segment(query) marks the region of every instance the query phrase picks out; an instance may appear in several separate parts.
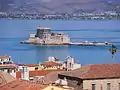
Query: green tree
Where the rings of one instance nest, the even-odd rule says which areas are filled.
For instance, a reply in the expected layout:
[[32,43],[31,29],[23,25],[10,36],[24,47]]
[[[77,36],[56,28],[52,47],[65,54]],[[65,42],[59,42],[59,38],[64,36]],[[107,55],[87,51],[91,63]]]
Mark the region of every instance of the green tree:
[[112,55],[112,59],[113,58],[117,51],[117,47],[114,45],[112,45],[109,50],[111,53]]

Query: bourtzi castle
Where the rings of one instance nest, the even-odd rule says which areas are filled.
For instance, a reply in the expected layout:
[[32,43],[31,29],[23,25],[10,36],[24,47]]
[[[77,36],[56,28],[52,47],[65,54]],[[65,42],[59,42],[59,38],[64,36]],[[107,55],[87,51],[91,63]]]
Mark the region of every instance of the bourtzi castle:
[[69,36],[62,33],[55,33],[51,32],[51,29],[49,28],[38,27],[37,30],[36,34],[30,34],[29,40],[28,40],[22,43],[31,43],[29,44],[33,43],[31,44],[36,44],[51,45],[60,45],[69,44],[70,42],[70,38],[68,37]]

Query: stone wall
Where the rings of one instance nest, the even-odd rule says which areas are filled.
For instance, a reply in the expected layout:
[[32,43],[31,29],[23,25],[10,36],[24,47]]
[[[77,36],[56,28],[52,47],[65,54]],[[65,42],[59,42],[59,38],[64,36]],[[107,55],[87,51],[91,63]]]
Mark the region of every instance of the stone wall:
[[61,79],[64,79],[64,76],[66,78],[68,82],[68,86],[75,88],[73,89],[76,90],[83,90],[83,81],[81,79],[73,77],[66,76],[60,75],[57,76]]
[[110,90],[120,90],[120,78],[116,79],[118,78],[114,79],[105,79],[91,80],[84,80],[83,83],[83,89],[86,90],[92,90],[92,84],[95,84],[95,90],[108,90],[107,87],[107,83],[110,83]]

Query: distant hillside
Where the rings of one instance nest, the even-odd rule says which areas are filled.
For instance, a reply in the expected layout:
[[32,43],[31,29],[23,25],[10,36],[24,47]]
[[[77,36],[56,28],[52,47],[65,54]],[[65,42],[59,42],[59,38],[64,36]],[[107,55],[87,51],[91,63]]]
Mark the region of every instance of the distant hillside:
[[0,0],[0,11],[5,12],[19,12],[36,13],[67,13],[65,12],[69,13],[73,13],[90,12],[98,12],[113,11],[120,12],[120,0]]

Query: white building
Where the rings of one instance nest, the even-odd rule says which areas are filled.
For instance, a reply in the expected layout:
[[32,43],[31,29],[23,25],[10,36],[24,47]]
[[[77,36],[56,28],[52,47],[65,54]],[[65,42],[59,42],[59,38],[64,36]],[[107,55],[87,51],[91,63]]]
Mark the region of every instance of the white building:
[[10,74],[14,77],[16,77],[16,73],[15,73],[17,69],[17,65],[13,62],[11,56],[0,56],[0,71],[2,71],[6,72]]
[[39,64],[19,64],[18,67],[18,71],[22,71],[21,70],[23,66],[27,66],[28,70],[31,71],[38,70]]
[[25,80],[29,80],[29,71],[27,66],[22,66],[20,67],[21,75],[21,79]]
[[67,71],[74,70],[81,67],[81,64],[75,63],[75,59],[73,57],[69,56],[65,59],[67,60],[63,63],[63,68],[67,70]]
[[0,56],[0,65],[7,64],[12,64],[13,62],[11,56]]

